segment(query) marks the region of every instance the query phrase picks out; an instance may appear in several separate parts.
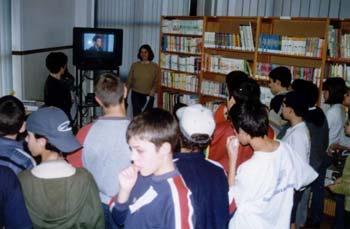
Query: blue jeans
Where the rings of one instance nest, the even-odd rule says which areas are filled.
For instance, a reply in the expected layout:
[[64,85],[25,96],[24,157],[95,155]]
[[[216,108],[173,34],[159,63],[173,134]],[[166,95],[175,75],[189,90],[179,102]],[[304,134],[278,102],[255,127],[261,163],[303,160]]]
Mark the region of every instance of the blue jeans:
[[120,227],[115,223],[113,219],[108,205],[102,203],[102,205],[104,213],[105,225],[105,229],[119,229]]

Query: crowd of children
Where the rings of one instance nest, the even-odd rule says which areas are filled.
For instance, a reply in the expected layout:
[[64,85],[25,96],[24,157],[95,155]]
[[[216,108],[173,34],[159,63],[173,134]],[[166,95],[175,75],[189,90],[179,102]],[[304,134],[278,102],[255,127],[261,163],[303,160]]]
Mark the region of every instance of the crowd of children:
[[[309,226],[318,226],[322,222],[325,174],[333,155],[341,149],[348,150],[350,146],[349,127],[344,130],[347,118],[344,106],[350,106],[349,92],[342,78],[329,78],[323,84],[323,95],[326,106],[322,109],[316,105],[319,97],[317,86],[308,80],[292,80],[289,68],[278,67],[270,73],[270,89],[275,96],[269,106],[260,102],[260,86],[244,72],[234,71],[225,76],[228,95],[227,103],[219,107],[215,113],[200,104],[178,106],[174,114],[157,107],[141,113],[130,120],[126,117],[125,101],[128,87],[116,76],[109,73],[100,76],[95,86],[96,100],[103,111],[103,116],[79,130],[75,137],[73,134],[68,106],[53,102],[55,98],[48,93],[52,81],[62,86],[60,77],[66,69],[66,61],[61,55],[50,54],[46,63],[50,71],[45,91],[47,106],[34,111],[25,119],[25,110],[21,101],[12,96],[0,97],[0,228],[117,228],[216,229],[233,228],[272,229],[305,228]],[[348,157],[341,177],[328,187],[337,200],[335,228],[350,228],[350,160]],[[311,204],[310,215],[307,208],[310,200]]]

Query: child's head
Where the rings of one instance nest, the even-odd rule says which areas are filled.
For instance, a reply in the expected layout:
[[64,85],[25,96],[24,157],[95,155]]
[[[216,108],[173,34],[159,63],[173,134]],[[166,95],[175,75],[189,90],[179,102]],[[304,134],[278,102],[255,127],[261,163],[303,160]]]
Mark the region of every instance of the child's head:
[[112,74],[108,73],[107,73],[100,76],[95,88],[96,99],[99,104],[107,108],[111,106],[115,106],[120,105],[124,103],[124,99],[126,96],[126,89],[123,82],[122,82],[120,78]]
[[60,52],[51,52],[46,58],[46,66],[50,73],[55,74],[61,73],[62,74],[64,73],[67,63],[68,59],[66,55],[64,53]]
[[126,133],[127,141],[132,151],[132,159],[134,164],[140,171],[141,175],[146,176],[153,174],[158,175],[159,173],[167,163],[172,163],[172,153],[174,151],[178,141],[178,124],[174,116],[167,111],[157,108],[143,113],[135,117],[134,118],[129,125]]
[[25,109],[23,104],[20,100],[13,96],[7,95],[9,96],[4,96],[0,98],[0,136],[15,135],[19,133],[24,131]]
[[269,85],[270,89],[273,94],[277,94],[284,90],[287,90],[289,87],[291,83],[292,77],[290,70],[286,67],[280,66],[281,67],[277,67],[270,72],[269,75],[270,81]]
[[308,105],[307,101],[305,97],[302,93],[295,91],[291,91],[286,94],[284,100],[282,104],[282,114],[283,118],[289,121],[292,121],[295,117],[304,118],[308,110]]
[[67,116],[63,111],[58,108],[54,107],[44,107],[34,112],[28,117],[27,122],[27,127],[28,135],[26,139],[29,149],[35,157],[36,156],[41,155],[45,151],[49,150],[58,153],[68,153],[73,152],[81,148],[80,144],[76,139],[72,132],[72,128],[70,126],[70,122]]
[[346,92],[344,96],[343,103],[343,105],[349,108],[350,106],[350,88],[348,87],[346,87]]
[[250,102],[239,104],[234,105],[230,110],[229,115],[234,127],[238,133],[238,138],[241,144],[244,145],[250,144],[250,139],[258,137],[263,137],[267,134],[269,126],[268,113],[265,105],[264,105],[259,102],[255,101],[256,102]]
[[204,150],[209,144],[213,133],[215,128],[215,123],[214,118],[212,112],[208,109],[199,104],[195,104],[190,106],[179,109],[176,114],[179,120],[179,125],[181,136],[181,146],[193,152],[200,152]]
[[325,103],[332,105],[335,104],[340,104],[343,102],[344,96],[346,93],[346,85],[344,79],[339,77],[335,77],[333,78],[327,78],[327,79],[323,84],[323,89],[322,87],[323,92],[324,100],[325,98]]
[[294,80],[291,86],[294,91],[303,95],[307,103],[308,107],[314,107],[317,102],[319,95],[318,87],[312,82],[307,80],[301,79],[298,79]]

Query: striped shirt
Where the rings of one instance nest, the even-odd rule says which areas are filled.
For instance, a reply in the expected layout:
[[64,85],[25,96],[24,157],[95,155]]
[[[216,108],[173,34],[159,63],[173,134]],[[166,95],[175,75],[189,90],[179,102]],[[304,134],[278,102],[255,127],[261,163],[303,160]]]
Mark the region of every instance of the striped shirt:
[[193,229],[193,210],[191,197],[191,193],[178,171],[177,170],[161,175],[144,177],[139,175],[136,183],[129,197],[129,201],[123,204],[112,202],[111,207],[112,217],[116,223],[125,225],[124,229],[133,228],[143,229],[150,228],[185,229]]

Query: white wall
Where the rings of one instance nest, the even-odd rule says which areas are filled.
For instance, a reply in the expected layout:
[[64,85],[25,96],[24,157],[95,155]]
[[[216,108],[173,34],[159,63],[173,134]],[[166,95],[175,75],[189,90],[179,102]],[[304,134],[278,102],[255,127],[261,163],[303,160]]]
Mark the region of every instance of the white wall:
[[[94,0],[12,0],[12,51],[24,51],[49,48],[65,46],[72,46],[72,31],[74,26],[93,26],[93,12]],[[41,100],[43,97],[43,88],[48,72],[45,66],[45,59],[49,52],[38,53],[25,55],[13,55],[13,69],[14,91],[19,98]],[[58,50],[66,53],[69,59],[68,69],[74,74],[76,70],[71,66],[72,58],[72,49]]]

